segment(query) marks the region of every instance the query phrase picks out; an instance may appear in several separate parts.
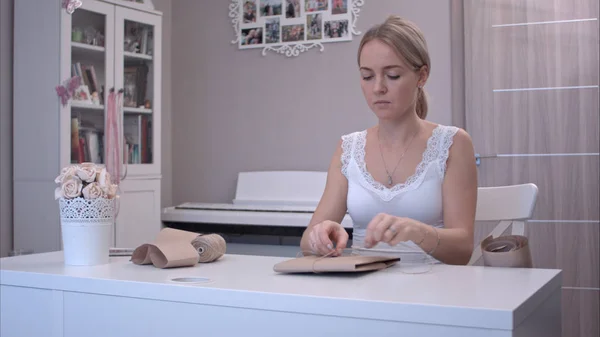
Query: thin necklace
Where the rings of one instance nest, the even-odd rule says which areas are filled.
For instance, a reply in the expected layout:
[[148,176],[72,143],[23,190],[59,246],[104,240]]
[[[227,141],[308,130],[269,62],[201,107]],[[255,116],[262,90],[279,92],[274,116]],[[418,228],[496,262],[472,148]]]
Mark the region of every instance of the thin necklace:
[[381,143],[379,139],[380,138],[379,133],[379,128],[377,128],[378,142],[379,147],[381,156],[387,176],[388,176],[388,186],[392,186],[393,185],[393,181],[392,177],[398,167],[404,156],[406,152],[412,143],[416,136],[420,130],[420,129],[415,132],[411,138],[411,139],[401,155],[394,169],[390,175],[389,171],[387,169],[387,165],[386,165],[381,146]]

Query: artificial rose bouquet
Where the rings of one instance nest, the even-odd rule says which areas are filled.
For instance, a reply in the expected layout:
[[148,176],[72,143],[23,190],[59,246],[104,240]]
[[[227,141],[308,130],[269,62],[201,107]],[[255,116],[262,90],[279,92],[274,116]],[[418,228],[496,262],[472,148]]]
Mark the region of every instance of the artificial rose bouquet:
[[60,184],[55,190],[55,200],[60,198],[67,199],[81,198],[86,199],[95,199],[99,198],[112,199],[116,197],[117,191],[117,185],[111,183],[111,177],[106,168],[97,165],[93,163],[83,163],[69,166],[62,169],[60,175],[55,179],[55,183]]

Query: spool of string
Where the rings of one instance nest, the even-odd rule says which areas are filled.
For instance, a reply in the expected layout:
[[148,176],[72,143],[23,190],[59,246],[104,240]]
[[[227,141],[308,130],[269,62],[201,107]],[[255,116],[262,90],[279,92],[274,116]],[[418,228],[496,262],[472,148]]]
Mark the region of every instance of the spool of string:
[[217,234],[199,234],[191,243],[194,248],[195,248],[199,255],[198,263],[207,263],[215,261],[225,254],[226,250],[226,243],[225,239],[221,236]]

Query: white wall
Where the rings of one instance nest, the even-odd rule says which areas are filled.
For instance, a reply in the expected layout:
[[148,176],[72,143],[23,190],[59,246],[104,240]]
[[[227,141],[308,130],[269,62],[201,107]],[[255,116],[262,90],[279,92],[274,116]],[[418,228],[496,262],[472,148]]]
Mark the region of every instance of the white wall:
[[[377,122],[365,102],[360,88],[356,59],[356,53],[361,36],[355,36],[352,42],[326,44],[323,54],[315,48],[294,59],[273,53],[261,56],[260,49],[240,50],[229,42],[235,38],[225,1],[178,0],[172,3],[172,58],[173,98],[172,102],[173,200],[175,204],[188,201],[229,202],[233,199],[237,174],[241,171],[258,170],[326,170],[338,139],[342,134],[368,127]],[[426,88],[431,96],[429,120],[449,125],[452,119],[451,78],[451,48],[450,1],[430,0],[367,0],[360,13],[357,26],[363,33],[371,26],[382,21],[390,14],[398,14],[416,22],[422,29],[428,41],[432,62],[432,73]]]
[[[355,60],[360,35],[351,43],[326,44],[324,54],[314,50],[292,60],[272,53],[263,58],[258,50],[241,51],[229,43],[234,36],[228,15],[228,1],[154,0],[157,9],[163,12],[163,105],[162,166],[163,170],[162,197],[163,207],[187,201],[202,201],[229,202],[233,197],[236,176],[239,171],[273,169],[326,170],[335,144],[341,134],[368,127],[375,121],[360,92]],[[364,31],[390,14],[398,14],[415,21],[423,30],[428,40],[432,61],[432,72],[427,88],[431,98],[429,120],[450,125],[452,118],[450,47],[450,2],[435,0],[368,0],[364,5],[358,19],[358,29]],[[0,256],[5,256],[12,248],[12,17],[13,0],[1,0],[0,8]],[[273,99],[265,99],[268,92]]]

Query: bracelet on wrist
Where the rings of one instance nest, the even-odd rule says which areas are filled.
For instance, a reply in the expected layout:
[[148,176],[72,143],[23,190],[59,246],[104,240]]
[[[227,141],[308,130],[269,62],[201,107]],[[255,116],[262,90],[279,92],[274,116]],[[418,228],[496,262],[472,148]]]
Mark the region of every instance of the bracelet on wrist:
[[421,245],[425,240],[427,236],[427,231],[425,228],[424,232],[423,237],[417,244],[416,242],[417,246],[421,246]]
[[429,255],[432,255],[438,247],[440,243],[440,238],[439,233],[435,227],[432,227],[436,234],[437,238],[437,242],[436,244],[431,251],[428,252]]

